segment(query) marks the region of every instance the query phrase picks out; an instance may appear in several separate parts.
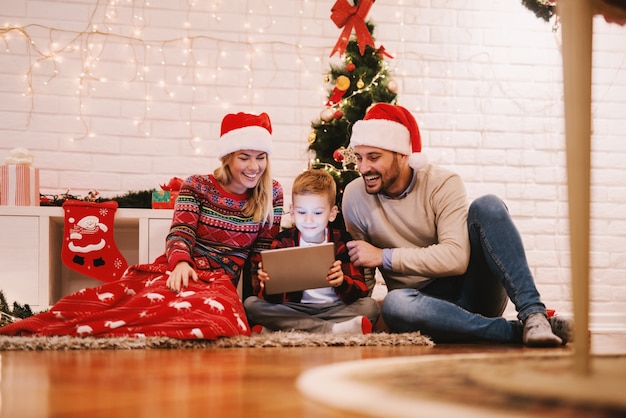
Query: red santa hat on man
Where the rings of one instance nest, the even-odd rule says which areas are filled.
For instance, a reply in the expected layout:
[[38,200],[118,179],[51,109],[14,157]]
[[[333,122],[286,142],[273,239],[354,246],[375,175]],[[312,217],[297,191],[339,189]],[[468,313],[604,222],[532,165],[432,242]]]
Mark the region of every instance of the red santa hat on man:
[[220,138],[218,141],[217,154],[218,158],[222,158],[226,155],[239,150],[247,150],[264,151],[269,155],[271,152],[271,136],[272,130],[270,118],[265,112],[257,115],[240,112],[236,114],[228,114],[222,119]]
[[417,122],[411,113],[402,106],[385,103],[377,103],[368,109],[364,118],[356,122],[353,127],[349,146],[353,148],[359,145],[377,147],[409,156],[409,165],[415,169],[419,169],[427,165],[427,157],[421,153],[421,138]]

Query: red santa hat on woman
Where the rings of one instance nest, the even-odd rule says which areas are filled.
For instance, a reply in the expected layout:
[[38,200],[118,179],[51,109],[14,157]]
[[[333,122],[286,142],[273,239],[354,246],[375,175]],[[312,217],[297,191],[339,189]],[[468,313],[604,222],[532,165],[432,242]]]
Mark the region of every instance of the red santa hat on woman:
[[222,119],[220,138],[218,142],[217,153],[218,158],[222,158],[226,155],[239,150],[247,150],[264,151],[269,155],[271,152],[271,136],[272,130],[270,118],[265,112],[257,115],[240,112],[236,114],[228,114]]
[[417,170],[427,165],[427,157],[421,153],[421,138],[417,122],[411,113],[402,106],[385,103],[377,103],[369,108],[364,118],[356,122],[353,127],[349,146],[353,148],[359,145],[377,147],[409,156],[409,165]]

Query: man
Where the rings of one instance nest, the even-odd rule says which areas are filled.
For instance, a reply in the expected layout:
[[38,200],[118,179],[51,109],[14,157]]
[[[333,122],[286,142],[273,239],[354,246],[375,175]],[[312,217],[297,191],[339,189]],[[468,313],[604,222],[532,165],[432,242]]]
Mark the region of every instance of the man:
[[[421,140],[417,123],[409,111],[399,106],[379,102],[371,107],[364,118],[354,124],[350,143],[356,155],[361,176],[346,187],[342,208],[347,229],[354,239],[348,245],[350,258],[354,264],[365,268],[367,279],[371,284],[375,268],[379,269],[389,290],[382,304],[382,317],[392,332],[421,331],[440,341],[479,339],[507,343],[522,343],[535,347],[552,347],[567,343],[571,338],[570,322],[557,317],[548,318],[527,262],[521,238],[503,202],[493,195],[480,197],[468,208],[465,187],[459,176],[451,171],[429,164],[421,151]],[[519,320],[508,320],[500,316],[507,304],[507,295],[516,307]]]

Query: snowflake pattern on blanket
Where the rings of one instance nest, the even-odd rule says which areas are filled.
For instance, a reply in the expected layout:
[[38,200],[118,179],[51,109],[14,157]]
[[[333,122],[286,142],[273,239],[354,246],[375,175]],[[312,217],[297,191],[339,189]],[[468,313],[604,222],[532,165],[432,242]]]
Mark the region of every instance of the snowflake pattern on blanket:
[[92,288],[83,289],[63,298],[46,312],[18,321],[0,328],[0,335],[25,335],[47,336],[56,335],[108,337],[142,337],[163,336],[181,339],[204,339],[209,340],[240,335],[251,335],[244,310],[236,290],[229,277],[223,273],[210,271],[198,271],[200,280],[196,282],[191,281],[188,287],[176,294],[166,287],[167,264],[145,264],[132,266],[120,280]]

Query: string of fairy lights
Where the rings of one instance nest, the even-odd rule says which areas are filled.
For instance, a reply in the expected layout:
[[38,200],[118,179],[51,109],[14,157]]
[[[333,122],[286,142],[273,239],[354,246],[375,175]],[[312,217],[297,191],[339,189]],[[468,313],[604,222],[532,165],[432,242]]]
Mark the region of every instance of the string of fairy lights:
[[[77,125],[70,141],[98,137],[103,129],[93,121],[99,107],[93,99],[116,97],[125,103],[129,121],[140,136],[152,138],[164,112],[171,112],[175,104],[186,129],[184,136],[196,153],[201,153],[204,140],[208,137],[205,121],[208,109],[250,106],[264,102],[273,82],[282,78],[285,71],[295,73],[293,90],[320,98],[320,109],[324,108],[329,86],[323,83],[329,60],[328,55],[338,29],[327,43],[312,42],[309,30],[319,31],[320,20],[315,18],[319,4],[308,0],[294,3],[301,24],[289,29],[296,32],[288,37],[271,35],[280,32],[281,20],[285,13],[278,13],[270,0],[246,0],[245,4],[216,0],[205,2],[187,0],[183,7],[172,11],[172,24],[165,25],[157,19],[165,13],[163,7],[148,0],[94,0],[90,7],[86,21],[54,26],[32,23],[6,22],[0,29],[0,41],[5,53],[26,61],[23,96],[30,101],[29,123],[36,108],[37,94],[56,91],[51,83],[69,84],[76,101],[75,109],[62,109],[74,114]],[[398,0],[395,16],[399,30],[395,39],[376,37],[381,43],[394,46],[390,71],[398,83],[400,103],[415,111],[419,123],[430,96],[431,59],[409,45],[420,10],[406,13],[406,1]],[[447,67],[435,76],[444,80],[443,94],[450,106],[445,129],[454,130],[458,110],[453,102],[456,95],[452,60],[434,56],[435,64]],[[222,83],[225,73],[234,71],[241,82],[235,87]],[[300,118],[306,122],[316,115],[307,113]],[[285,68],[287,55],[293,63],[293,68]],[[365,86],[353,94],[359,94],[370,87]],[[376,22],[376,7],[370,13]],[[309,132],[303,125],[303,140]],[[333,2],[328,1],[328,13]],[[306,107],[299,112],[311,112]]]
[[[182,30],[171,30],[177,35],[170,38],[151,38],[150,18],[152,5],[149,1],[111,0],[97,0],[82,29],[68,29],[37,24],[6,23],[0,30],[0,38],[6,54],[20,54],[25,40],[29,63],[24,75],[26,88],[22,95],[30,99],[29,124],[32,119],[37,93],[60,78],[73,78],[73,88],[77,103],[75,120],[80,123],[83,132],[70,139],[77,140],[96,137],[98,133],[89,122],[90,114],[87,108],[88,98],[97,96],[99,89],[121,89],[141,91],[142,110],[136,112],[131,122],[142,136],[151,137],[154,103],[169,99],[186,103],[185,117],[190,145],[199,153],[202,135],[196,132],[195,127],[203,116],[197,115],[199,106],[208,103],[226,109],[234,102],[252,105],[261,98],[255,83],[255,60],[273,59],[277,49],[294,57],[299,72],[307,76],[311,73],[303,56],[303,46],[299,36],[292,42],[269,40],[266,34],[278,23],[272,14],[273,6],[267,2],[254,2],[254,8],[247,2],[243,22],[239,22],[242,32],[230,37],[226,30],[210,30],[211,25],[231,26],[233,19],[232,11],[222,12],[223,1],[213,1],[208,6],[188,0]],[[239,77],[246,81],[236,89],[221,84],[220,76],[225,71],[233,71],[233,60],[243,61],[235,65]],[[198,15],[209,26],[209,30],[197,30]],[[305,16],[308,1],[302,1],[299,16]],[[314,54],[321,57],[326,53],[326,48],[319,46]],[[127,62],[121,70],[111,70],[125,58]],[[272,76],[277,78],[280,68],[275,61]]]
[[[22,95],[30,100],[29,123],[33,115],[37,93],[61,78],[73,80],[72,87],[76,100],[75,119],[79,126],[71,141],[98,137],[98,126],[91,121],[95,111],[90,109],[91,99],[103,97],[100,91],[113,91],[132,108],[132,124],[141,137],[154,136],[154,126],[163,102],[174,102],[180,105],[189,144],[198,154],[202,151],[202,142],[206,137],[202,124],[207,105],[227,110],[232,103],[253,105],[262,101],[267,90],[257,86],[269,84],[258,75],[267,72],[267,67],[255,62],[274,61],[272,81],[284,71],[275,56],[287,53],[295,60],[297,88],[317,95],[323,103],[328,93],[328,86],[322,83],[330,45],[304,46],[308,25],[319,24],[310,18],[316,6],[307,0],[298,3],[301,22],[292,41],[278,41],[268,35],[278,24],[273,5],[267,1],[247,0],[245,6],[237,5],[237,19],[233,18],[233,8],[218,0],[206,4],[188,0],[178,29],[170,31],[175,35],[168,38],[158,37],[169,31],[155,32],[152,21],[156,7],[148,0],[95,0],[89,15],[79,30],[35,24],[6,23],[0,30],[0,38],[7,54],[19,54],[25,40],[29,62],[24,77],[26,87]],[[242,82],[237,89],[220,82],[225,71],[233,71],[233,60],[241,60],[235,70]],[[242,31],[230,32],[224,29],[236,21]],[[401,28],[405,26],[405,14],[398,11],[397,16]],[[368,84],[352,94],[359,94],[370,89]],[[404,47],[404,37],[401,30],[400,46]],[[303,120],[310,120],[313,115],[303,115]]]

